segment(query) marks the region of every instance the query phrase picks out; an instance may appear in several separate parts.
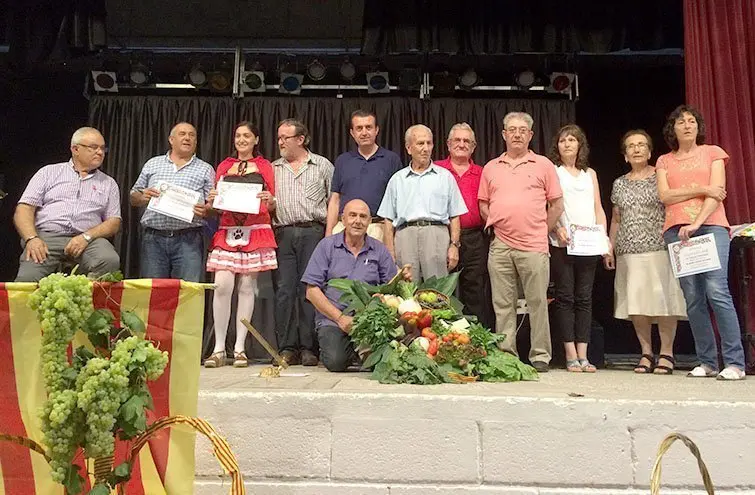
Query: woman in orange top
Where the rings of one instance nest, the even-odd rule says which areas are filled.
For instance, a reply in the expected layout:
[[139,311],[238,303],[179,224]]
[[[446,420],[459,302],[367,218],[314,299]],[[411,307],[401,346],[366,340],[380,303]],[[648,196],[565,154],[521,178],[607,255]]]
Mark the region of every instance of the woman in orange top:
[[[242,122],[235,127],[234,140],[237,156],[227,158],[218,165],[216,176],[216,188],[219,181],[261,184],[259,214],[251,214],[222,211],[220,215],[220,227],[212,240],[207,263],[207,270],[215,273],[215,290],[213,296],[213,307],[215,346],[212,354],[205,362],[205,368],[221,367],[225,361],[225,344],[228,325],[230,319],[232,295],[238,278],[236,337],[234,349],[234,367],[246,367],[248,362],[244,347],[248,329],[239,321],[243,318],[251,320],[254,306],[258,272],[277,269],[277,260],[275,250],[277,246],[271,224],[270,212],[275,208],[274,174],[270,162],[255,152],[260,138],[257,126],[249,122]],[[213,191],[209,200],[211,202],[217,191]]]
[[[679,278],[685,298],[688,317],[694,338],[697,356],[701,363],[687,375],[693,377],[714,377],[725,380],[744,380],[744,354],[737,315],[728,286],[729,226],[722,201],[725,197],[725,165],[730,157],[718,146],[705,144],[705,126],[702,115],[693,107],[681,105],[671,113],[664,127],[664,138],[673,151],[658,158],[656,167],[658,190],[661,201],[666,205],[664,228],[664,239],[667,244],[707,234],[713,234],[721,266],[718,270]],[[719,373],[718,356],[714,331],[707,304],[712,307],[721,339],[721,349],[725,368]]]

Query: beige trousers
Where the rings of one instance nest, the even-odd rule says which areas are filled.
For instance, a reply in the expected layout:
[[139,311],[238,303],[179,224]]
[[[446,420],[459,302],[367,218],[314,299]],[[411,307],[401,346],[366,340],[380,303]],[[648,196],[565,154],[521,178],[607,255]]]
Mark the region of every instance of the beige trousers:
[[[367,235],[383,243],[383,222],[379,222],[377,223],[370,223],[367,228]],[[336,225],[333,227],[332,234],[336,234],[342,232],[345,228],[342,222],[338,221]]]
[[550,362],[552,349],[551,345],[547,298],[547,291],[550,275],[549,270],[550,262],[548,253],[521,251],[510,247],[496,237],[491,244],[489,253],[488,266],[491,282],[493,305],[496,315],[496,332],[506,336],[501,345],[502,350],[518,356],[516,345],[517,325],[516,307],[518,297],[517,276],[521,282],[529,313],[531,332],[531,349],[529,355],[530,361]]
[[433,225],[429,226],[410,226],[397,230],[395,234],[395,253],[398,266],[403,266],[411,263],[412,280],[416,283],[434,276],[438,278],[448,275],[447,262],[448,247],[450,243],[450,236],[448,227],[444,225]]

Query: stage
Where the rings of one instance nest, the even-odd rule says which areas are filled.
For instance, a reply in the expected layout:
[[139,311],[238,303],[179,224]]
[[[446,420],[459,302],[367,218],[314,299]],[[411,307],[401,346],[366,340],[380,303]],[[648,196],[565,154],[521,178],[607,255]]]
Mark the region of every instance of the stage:
[[[366,373],[331,374],[323,368],[292,367],[285,372],[310,375],[269,379],[256,377],[262,365],[243,370],[230,367],[201,371],[198,415],[208,420],[229,440],[243,472],[249,494],[407,495],[434,494],[647,494],[651,470],[659,443],[669,431],[686,433],[698,444],[718,493],[755,493],[755,472],[752,460],[755,437],[755,379],[735,383],[686,378],[683,372],[672,376],[645,376],[626,371],[600,371],[596,374],[571,374],[558,370],[542,375],[539,382],[426,386],[382,385],[369,379]],[[679,442],[664,456],[663,493],[704,493],[694,456]],[[196,494],[227,493],[229,485],[204,438],[197,438]]]

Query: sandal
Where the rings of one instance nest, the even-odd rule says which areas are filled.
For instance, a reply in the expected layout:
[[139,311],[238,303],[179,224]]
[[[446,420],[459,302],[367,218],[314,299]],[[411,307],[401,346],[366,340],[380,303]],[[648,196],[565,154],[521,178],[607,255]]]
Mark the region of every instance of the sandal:
[[594,365],[590,363],[588,359],[579,359],[579,364],[581,368],[582,372],[590,373],[594,373],[598,370],[597,369]]
[[[642,354],[641,358],[638,364],[634,369],[634,373],[641,374],[645,374],[652,373],[655,366],[655,360],[653,355],[647,354]],[[644,358],[650,362],[649,367],[648,365],[640,364]]]
[[245,352],[234,353],[234,359],[233,366],[239,368],[243,368],[248,367],[248,359],[245,353]]
[[717,375],[717,380],[744,380],[746,377],[745,371],[735,366],[728,366]]
[[224,351],[220,351],[215,353],[214,353],[206,359],[205,358],[204,364],[205,368],[216,368],[220,367],[224,365],[226,356]]
[[713,369],[707,366],[708,365],[701,364],[692,369],[687,375],[687,377],[700,378],[705,378],[716,377],[718,374],[718,370]]
[[673,374],[674,369],[675,365],[675,360],[672,356],[664,354],[659,354],[658,359],[658,363],[660,363],[660,360],[663,359],[670,363],[671,366],[656,364],[653,374],[664,375],[669,375]]
[[582,372],[583,370],[582,365],[581,367],[580,362],[577,358],[573,360],[567,360],[566,363],[566,370],[569,372]]

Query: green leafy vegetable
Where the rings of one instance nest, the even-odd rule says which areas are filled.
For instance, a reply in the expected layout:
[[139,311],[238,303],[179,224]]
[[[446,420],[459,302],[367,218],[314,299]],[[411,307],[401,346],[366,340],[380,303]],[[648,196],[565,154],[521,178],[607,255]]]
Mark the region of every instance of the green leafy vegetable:
[[507,382],[524,380],[529,381],[537,380],[538,376],[537,371],[532,367],[521,362],[519,359],[512,355],[501,351],[496,350],[489,352],[487,358],[476,364],[476,370],[483,381],[494,382]]
[[472,323],[468,329],[468,334],[472,345],[491,351],[498,349],[497,345],[505,339],[505,335],[495,333],[478,323]]
[[370,298],[371,300],[364,309],[356,314],[353,320],[350,335],[352,341],[356,344],[357,348],[365,348],[376,349],[386,344],[392,340],[404,336],[403,328],[398,322],[396,310],[386,305],[377,298]]
[[446,381],[436,362],[431,359],[422,351],[415,348],[411,348],[394,341],[385,350],[379,363],[376,364],[372,377],[382,383],[392,384],[405,383],[422,385],[439,384]]
[[412,298],[417,289],[417,285],[412,282],[404,281],[406,280],[402,280],[398,282],[397,287],[398,296],[399,296],[403,299],[408,299]]
[[63,483],[62,483],[66,491],[66,495],[79,495],[82,490],[84,481],[78,471],[80,466],[72,464],[67,467],[65,477]]
[[455,272],[440,278],[434,276],[425,280],[419,285],[418,289],[433,289],[444,294],[449,297],[452,296],[457,286],[459,277],[459,272]]

